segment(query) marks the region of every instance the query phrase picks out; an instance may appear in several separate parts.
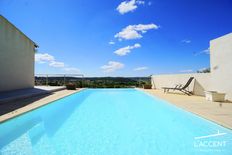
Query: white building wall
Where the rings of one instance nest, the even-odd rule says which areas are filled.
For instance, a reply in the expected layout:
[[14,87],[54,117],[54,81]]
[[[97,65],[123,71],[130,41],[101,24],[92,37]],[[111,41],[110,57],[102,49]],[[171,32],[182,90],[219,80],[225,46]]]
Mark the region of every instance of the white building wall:
[[210,50],[211,70],[211,74],[212,76],[211,81],[212,85],[212,89],[217,90],[217,91],[226,93],[226,97],[231,100],[232,100],[232,33],[228,34],[219,38],[210,41]]
[[6,91],[25,88],[30,88],[34,86],[34,43],[21,32],[14,26],[5,19],[4,17],[0,16],[0,91]]

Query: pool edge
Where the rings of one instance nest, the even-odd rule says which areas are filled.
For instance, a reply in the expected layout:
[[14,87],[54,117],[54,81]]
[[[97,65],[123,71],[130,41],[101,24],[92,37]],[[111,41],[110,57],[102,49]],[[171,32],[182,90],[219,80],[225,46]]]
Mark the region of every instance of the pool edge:
[[0,116],[0,124],[5,122],[9,120],[24,114],[37,109],[47,105],[54,102],[55,101],[56,101],[69,96],[79,92],[88,89],[86,88],[83,88],[76,90],[62,96],[61,96],[54,98],[51,99],[47,101],[43,101],[45,102],[40,104],[38,103],[32,103],[23,107],[17,109],[13,111],[7,113]]

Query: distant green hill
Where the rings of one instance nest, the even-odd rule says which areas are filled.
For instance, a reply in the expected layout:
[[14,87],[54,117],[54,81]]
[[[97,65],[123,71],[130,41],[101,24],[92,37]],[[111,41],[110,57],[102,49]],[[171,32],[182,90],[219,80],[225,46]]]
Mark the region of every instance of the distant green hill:
[[35,77],[35,81],[36,85],[46,85],[47,81],[48,83],[48,85],[55,86],[60,86],[64,85],[64,80],[66,85],[68,83],[72,83],[76,84],[77,87],[82,88],[80,87],[99,88],[123,88],[136,87],[140,87],[144,84],[149,84],[150,82],[150,78],[148,77],[86,77],[82,78],[78,77],[47,77],[49,78],[43,77]]

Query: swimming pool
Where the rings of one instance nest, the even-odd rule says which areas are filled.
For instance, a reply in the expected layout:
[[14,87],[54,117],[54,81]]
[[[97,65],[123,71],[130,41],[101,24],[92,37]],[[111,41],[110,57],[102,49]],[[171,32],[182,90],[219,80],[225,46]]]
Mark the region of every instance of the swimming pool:
[[0,154],[39,154],[43,155],[62,154],[95,155],[171,155],[215,154],[232,155],[232,131],[216,124],[201,118],[193,114],[180,109],[167,102],[149,95],[141,91],[134,89],[87,89],[49,104],[36,110],[32,111],[0,124]]

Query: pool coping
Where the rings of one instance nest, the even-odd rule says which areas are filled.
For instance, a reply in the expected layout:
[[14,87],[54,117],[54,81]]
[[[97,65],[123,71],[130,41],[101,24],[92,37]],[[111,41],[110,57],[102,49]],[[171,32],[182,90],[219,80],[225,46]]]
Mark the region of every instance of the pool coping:
[[167,102],[172,105],[180,109],[191,113],[197,115],[197,116],[212,122],[217,124],[218,125],[226,128],[230,130],[232,130],[232,126],[229,125],[218,120],[216,120],[213,118],[209,116],[207,116],[198,112],[192,110],[179,106],[164,98],[160,97],[156,95],[146,91],[146,90],[138,88],[136,88],[136,90],[141,91],[145,93],[150,96],[155,97],[162,100]]
[[[26,113],[37,109],[41,107],[45,106],[53,102],[61,99],[74,94],[76,93],[84,90],[88,88],[80,88],[82,89],[75,90],[64,95],[56,97],[51,97],[53,98],[46,100],[48,101],[41,101],[41,104],[40,101],[37,101],[34,103],[29,104],[23,107],[17,109],[8,113],[4,114],[0,116],[0,124],[4,122],[9,120]],[[57,91],[57,93],[63,91],[62,89],[61,91]]]

